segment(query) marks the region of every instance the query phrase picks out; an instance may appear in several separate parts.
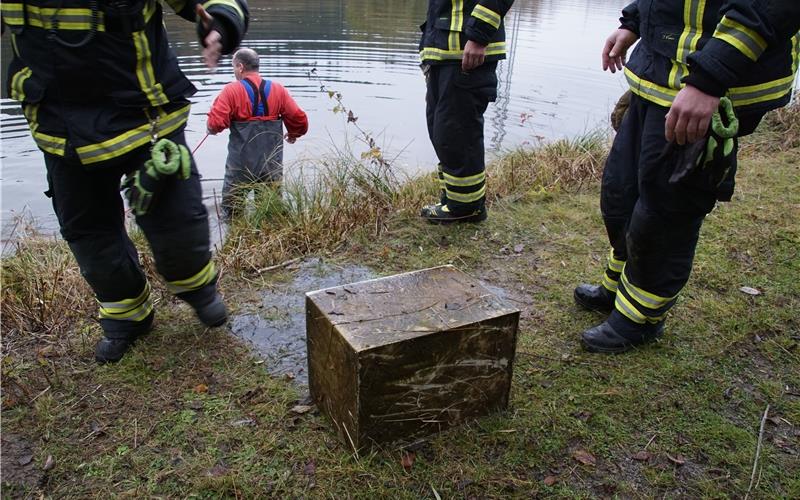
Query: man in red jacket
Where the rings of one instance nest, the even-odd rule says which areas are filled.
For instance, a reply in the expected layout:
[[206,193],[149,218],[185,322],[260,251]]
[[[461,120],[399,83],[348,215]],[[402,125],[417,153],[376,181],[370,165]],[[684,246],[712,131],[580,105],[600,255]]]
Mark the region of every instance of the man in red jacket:
[[[208,115],[207,129],[210,134],[216,134],[229,127],[230,133],[222,197],[222,206],[226,216],[230,217],[235,213],[238,200],[257,182],[277,183],[282,179],[283,138],[291,144],[308,131],[307,115],[297,104],[286,89],[279,83],[264,79],[258,74],[259,64],[258,54],[252,49],[242,48],[234,54],[232,64],[236,81],[227,84],[215,100]],[[284,137],[283,128],[285,124],[287,132]]]

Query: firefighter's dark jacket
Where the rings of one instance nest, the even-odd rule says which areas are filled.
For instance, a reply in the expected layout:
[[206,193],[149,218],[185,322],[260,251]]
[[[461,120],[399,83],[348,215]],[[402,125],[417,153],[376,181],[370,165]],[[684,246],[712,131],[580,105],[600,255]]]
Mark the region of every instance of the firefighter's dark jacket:
[[513,4],[513,0],[429,0],[427,18],[421,27],[422,33],[419,49],[421,62],[435,64],[460,61],[463,55],[463,50],[467,41],[471,40],[486,46],[486,60],[491,61],[505,58],[506,51],[504,17]]
[[[157,0],[11,0],[2,2],[3,29],[9,28],[14,56],[9,66],[8,89],[11,98],[21,102],[33,136],[39,148],[48,153],[60,156],[75,154],[85,166],[100,166],[112,163],[150,141],[152,134],[164,136],[185,126],[189,111],[188,99],[196,90],[179,68],[177,58],[169,46],[164,26],[161,2]],[[195,6],[200,3],[214,19],[213,27],[222,33],[223,53],[230,53],[245,35],[249,18],[247,0],[165,0],[181,18],[197,23],[201,42],[207,33],[196,19]]]
[[709,94],[719,96],[728,95],[740,112],[759,113],[785,105],[790,100],[798,63],[800,19],[800,0],[638,0],[624,8],[620,26],[642,36],[624,70],[633,92],[650,101],[668,107],[680,88],[687,83]]

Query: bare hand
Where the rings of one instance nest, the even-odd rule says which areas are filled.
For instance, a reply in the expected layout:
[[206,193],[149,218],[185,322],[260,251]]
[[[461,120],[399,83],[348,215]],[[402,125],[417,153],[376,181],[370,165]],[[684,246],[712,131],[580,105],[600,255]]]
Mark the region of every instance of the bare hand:
[[614,73],[618,70],[622,70],[625,64],[628,49],[634,44],[638,37],[635,33],[626,29],[620,28],[612,33],[607,39],[603,48],[602,55],[602,66],[604,71],[609,70]]
[[695,142],[705,137],[713,114],[718,109],[720,98],[706,94],[695,87],[687,84],[677,95],[666,116],[665,133],[667,141],[671,142],[675,141],[680,145]]
[[[202,51],[202,56],[207,68],[212,69],[216,67],[221,56],[222,52],[221,34],[217,31],[210,31],[204,40],[204,47]],[[213,18],[199,3],[196,7],[196,14],[199,20],[203,23],[203,27],[207,30],[211,28],[213,22]]]
[[290,144],[294,144],[296,142],[297,138],[298,137],[290,136],[288,133],[284,135],[286,142]]
[[470,39],[466,44],[464,49],[462,63],[462,71],[469,71],[478,67],[483,64],[485,59],[486,47]]

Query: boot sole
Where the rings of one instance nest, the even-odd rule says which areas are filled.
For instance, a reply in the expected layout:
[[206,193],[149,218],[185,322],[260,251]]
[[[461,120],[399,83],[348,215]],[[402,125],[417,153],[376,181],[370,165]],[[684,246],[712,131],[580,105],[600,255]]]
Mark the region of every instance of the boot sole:
[[594,312],[606,313],[610,313],[613,309],[613,303],[607,306],[599,307],[588,302],[582,300],[577,293],[578,292],[573,292],[573,297],[576,304],[585,309]]
[[462,217],[453,217],[441,218],[421,216],[428,222],[432,224],[444,225],[456,223],[477,223],[485,221],[488,217],[488,214],[484,213],[483,214],[466,216]]

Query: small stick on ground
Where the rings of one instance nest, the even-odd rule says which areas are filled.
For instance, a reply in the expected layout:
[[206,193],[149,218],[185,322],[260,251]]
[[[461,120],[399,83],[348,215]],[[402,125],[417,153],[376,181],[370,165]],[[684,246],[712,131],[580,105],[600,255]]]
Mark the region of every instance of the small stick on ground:
[[289,266],[302,260],[302,257],[298,257],[281,263],[256,270],[259,274],[270,271]]
[[770,407],[768,403],[761,420],[759,434],[757,444],[756,452],[753,465],[753,468],[749,485],[747,492],[744,498],[747,500],[755,482],[757,468],[761,450],[765,425]]

